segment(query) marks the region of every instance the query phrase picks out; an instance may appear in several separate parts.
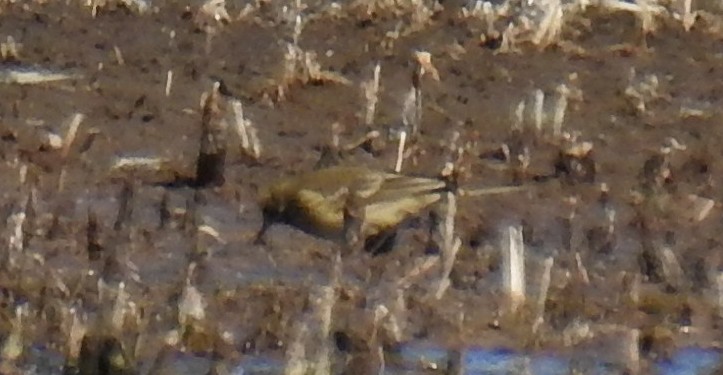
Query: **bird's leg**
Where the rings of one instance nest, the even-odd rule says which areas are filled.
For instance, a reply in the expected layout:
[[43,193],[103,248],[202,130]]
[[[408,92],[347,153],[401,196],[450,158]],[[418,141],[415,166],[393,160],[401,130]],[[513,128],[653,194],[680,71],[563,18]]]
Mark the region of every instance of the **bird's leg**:
[[363,246],[364,242],[363,240],[362,229],[365,219],[365,207],[362,205],[357,203],[353,193],[350,193],[346,198],[343,210],[343,233],[346,250],[347,253],[355,252]]
[[345,206],[343,214],[344,216],[343,232],[345,245],[347,253],[354,252],[362,246],[363,246],[362,235],[362,226],[364,221],[363,216],[363,209],[356,209]]
[[427,241],[425,249],[425,253],[430,254],[438,254],[440,250],[440,246],[435,239],[435,234],[440,224],[440,216],[438,212],[433,208],[429,213],[428,218]]
[[263,222],[261,227],[257,233],[253,243],[255,244],[253,245],[264,245],[266,242],[265,238],[265,234],[269,227],[272,225],[273,221],[269,216],[268,214],[264,213],[263,216]]
[[384,254],[390,252],[393,248],[396,242],[397,228],[393,228],[384,231],[370,238],[366,239],[364,246],[364,250],[369,253],[373,256]]

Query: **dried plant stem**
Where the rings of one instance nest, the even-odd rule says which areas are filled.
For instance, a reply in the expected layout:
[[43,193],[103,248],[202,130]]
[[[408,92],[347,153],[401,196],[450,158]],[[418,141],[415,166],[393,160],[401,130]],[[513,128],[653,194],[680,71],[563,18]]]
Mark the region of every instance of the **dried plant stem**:
[[212,49],[212,43],[214,35],[214,33],[213,32],[210,32],[206,33],[205,38],[204,51],[207,56],[211,55]]
[[16,212],[10,215],[7,220],[7,226],[10,228],[11,232],[8,239],[7,258],[3,260],[3,268],[10,271],[17,270],[19,259],[17,258],[23,255],[25,247],[25,230],[24,226],[27,218],[27,209],[30,203],[30,195],[23,197],[21,200],[22,204],[20,209]]
[[676,256],[670,247],[664,246],[659,250],[659,255],[662,266],[663,274],[668,284],[674,288],[679,289],[684,286],[685,280],[684,273]]
[[556,139],[560,137],[562,132],[562,128],[568,103],[568,96],[570,91],[565,84],[560,84],[557,89],[558,95],[559,95],[555,106],[553,121],[553,137]]
[[65,168],[64,166],[60,169],[58,177],[57,190],[58,192],[62,192],[64,189],[65,182],[67,173]]
[[416,137],[421,126],[423,105],[422,94],[422,76],[424,73],[424,68],[420,63],[416,63],[412,75],[412,86],[405,98],[403,107],[402,118],[403,125],[409,130],[411,137]]
[[341,125],[337,122],[333,122],[331,126],[331,146],[333,150],[341,150],[341,137],[342,129]]
[[330,285],[319,287],[315,294],[316,312],[316,318],[319,323],[319,327],[316,340],[319,344],[314,363],[315,369],[314,373],[319,375],[326,374],[331,374],[331,364],[330,357],[332,352],[330,343],[333,309],[337,298],[336,289],[338,287],[341,274],[342,263],[340,251],[335,256],[332,268]]
[[141,169],[156,171],[162,170],[169,162],[167,159],[131,156],[119,156],[114,159],[110,171],[125,170],[131,171]]
[[331,355],[332,351],[330,342],[333,310],[337,298],[336,291],[339,285],[342,267],[341,254],[337,253],[333,263],[329,285],[315,287],[309,295],[311,310],[296,326],[297,332],[295,337],[286,354],[287,361],[284,374],[300,375],[313,374],[324,375],[332,373],[331,366]]
[[590,282],[587,270],[583,262],[579,252],[575,252],[575,258],[576,264],[581,281],[587,286]]
[[454,232],[455,228],[455,219],[457,207],[455,195],[451,192],[447,192],[447,211],[444,222],[443,241],[442,255],[443,261],[443,270],[435,296],[437,299],[441,299],[450,284],[449,278],[458,252],[461,246],[461,242],[460,238],[455,236]]
[[8,67],[0,67],[0,83],[9,83],[23,85],[31,85],[68,80],[72,80],[81,78],[81,75],[73,73],[69,73],[44,69],[31,68],[23,66],[17,67],[12,66]]
[[682,21],[685,31],[689,31],[695,22],[698,12],[691,11],[692,5],[692,0],[682,0],[682,8],[683,13],[681,22]]
[[168,70],[166,75],[165,94],[166,97],[169,97],[171,93],[171,90],[173,78],[173,72],[172,70]]
[[417,112],[416,104],[417,98],[417,91],[415,87],[412,87],[405,96],[402,113],[402,123],[405,129],[411,130],[412,135],[415,135],[414,130],[417,126],[415,123],[418,117],[416,112]]
[[113,329],[113,335],[119,336],[123,333],[126,317],[129,313],[129,306],[133,305],[130,299],[130,294],[126,291],[125,282],[119,282],[116,292],[116,298],[113,305],[110,318],[110,324]]
[[100,231],[98,222],[96,214],[88,207],[87,214],[86,237],[86,251],[88,255],[88,261],[94,261],[99,260],[102,252],[103,251],[103,247],[100,242]]
[[536,317],[532,329],[533,334],[537,333],[542,323],[544,323],[544,316],[546,300],[551,280],[551,271],[555,260],[551,257],[545,258],[543,271],[540,283],[540,290],[538,295]]
[[235,128],[241,140],[242,152],[256,159],[260,158],[261,150],[261,145],[256,130],[250,121],[245,118],[242,103],[238,100],[230,100],[230,102],[233,112],[233,119],[235,124]]
[[719,273],[716,279],[718,299],[718,313],[721,318],[723,318],[723,272],[719,272]]
[[88,324],[85,317],[84,317],[78,312],[76,308],[69,308],[64,317],[66,321],[67,329],[66,336],[67,340],[66,349],[67,361],[71,363],[77,363],[80,356],[82,341],[88,330]]
[[373,74],[373,78],[371,82],[365,82],[363,86],[366,103],[364,121],[365,125],[370,126],[373,124],[376,111],[376,107],[378,103],[378,98],[380,83],[380,77],[381,67],[380,63],[377,63],[374,68]]
[[201,100],[202,106],[201,133],[200,145],[198,157],[196,163],[196,178],[194,183],[197,187],[212,186],[220,186],[224,184],[225,180],[224,176],[226,159],[227,123],[224,119],[221,107],[220,86],[220,82],[214,82],[212,89],[210,93],[204,93]]
[[125,64],[125,61],[122,52],[118,46],[116,45],[113,46],[114,52],[114,53],[117,63],[121,66]]
[[447,211],[444,224],[444,246],[445,250],[449,249],[453,246],[454,240],[455,218],[457,209],[456,198],[454,194],[448,191],[447,196]]
[[654,31],[656,26],[655,21],[655,16],[660,16],[666,13],[665,7],[658,5],[655,0],[644,0],[634,3],[618,0],[605,0],[601,2],[602,6],[615,10],[627,11],[633,13],[640,20],[642,31],[644,35]]
[[397,153],[397,157],[395,167],[395,172],[400,173],[401,171],[404,158],[404,153],[406,142],[407,136],[407,132],[404,130],[400,132],[400,136]]
[[129,226],[133,215],[133,203],[135,192],[134,180],[130,179],[124,179],[118,198],[119,205],[113,228],[118,231],[125,227]]
[[19,45],[12,36],[8,35],[5,42],[0,42],[0,57],[3,61],[14,60],[19,60],[20,55],[19,54],[19,49],[20,51]]
[[537,46],[544,47],[554,43],[560,39],[560,35],[563,24],[563,8],[560,0],[549,0],[545,1],[540,1],[540,3],[544,3],[544,14],[543,18],[539,24],[537,30],[532,38],[531,42]]
[[423,73],[423,69],[420,67],[418,71],[415,71],[413,81],[415,92],[415,119],[413,123],[412,135],[417,136],[422,123],[423,102],[422,93],[421,76]]
[[319,342],[314,365],[315,369],[314,374],[331,374],[331,365],[330,356],[331,354],[330,337],[332,321],[332,313],[336,298],[334,288],[330,286],[325,286],[318,289],[318,295],[317,318],[319,322],[319,328],[317,332]]
[[543,91],[541,89],[537,89],[534,93],[534,114],[533,112],[535,128],[539,135],[541,134],[543,125],[543,109],[545,96]]
[[80,113],[75,113],[68,121],[66,126],[65,135],[63,139],[60,156],[63,163],[58,177],[57,191],[63,191],[66,175],[65,162],[69,154],[72,145],[77,135],[78,130],[81,123],[86,116]]
[[386,373],[385,368],[385,364],[384,351],[383,346],[379,345],[376,350],[379,363],[379,368],[377,374],[379,375],[383,375]]
[[627,333],[625,343],[627,349],[626,352],[627,356],[625,357],[627,368],[632,374],[640,374],[640,330],[636,329],[630,329]]
[[511,311],[515,311],[520,305],[524,303],[526,296],[525,286],[524,245],[523,237],[521,228],[510,226],[507,230],[507,237],[503,252],[504,266],[504,289],[510,300]]
[[395,285],[397,289],[406,289],[410,287],[416,278],[424,274],[428,271],[439,262],[437,257],[426,257],[424,260],[418,261],[416,265],[401,278],[397,281]]
[[178,322],[181,332],[187,332],[192,326],[204,321],[206,318],[206,313],[207,303],[205,299],[198,289],[192,284],[197,263],[191,262],[188,267],[187,271],[187,275],[179,302],[177,307],[178,315]]
[[[295,18],[293,36],[292,34],[293,40],[293,45],[298,48],[299,48],[299,44],[300,36],[302,32],[304,25],[300,14],[297,14]],[[299,11],[298,9],[295,11]]]
[[23,338],[22,333],[23,327],[23,323],[22,319],[24,314],[24,310],[28,307],[23,308],[23,306],[17,306],[15,309],[15,319],[12,320],[11,325],[11,330],[4,339],[4,341],[0,350],[0,358],[2,361],[3,365],[8,365],[15,362],[23,353]]
[[77,132],[81,123],[86,116],[80,113],[75,113],[70,119],[68,123],[65,136],[63,140],[61,155],[63,159],[66,159],[69,153],[71,147],[77,135]]
[[286,365],[283,374],[286,375],[304,375],[309,373],[308,368],[309,363],[306,359],[305,341],[307,341],[308,329],[305,324],[299,324],[298,330],[286,353]]
[[514,192],[518,192],[525,191],[529,190],[529,187],[523,186],[502,186],[500,187],[491,187],[475,189],[459,189],[458,194],[465,197],[475,197],[487,195],[502,194]]
[[28,168],[27,164],[23,163],[20,163],[18,167],[18,174],[19,184],[21,185],[25,185],[27,181],[27,176]]
[[524,99],[518,103],[515,109],[514,114],[514,118],[512,124],[512,130],[522,131],[524,124],[524,113],[526,105]]

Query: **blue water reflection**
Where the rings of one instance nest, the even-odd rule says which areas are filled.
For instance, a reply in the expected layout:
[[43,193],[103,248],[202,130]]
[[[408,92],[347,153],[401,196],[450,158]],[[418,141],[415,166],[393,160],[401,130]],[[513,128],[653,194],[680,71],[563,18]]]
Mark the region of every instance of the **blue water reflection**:
[[[607,362],[589,353],[576,356],[565,356],[541,353],[535,354],[527,354],[506,349],[465,348],[461,353],[462,375],[516,375],[520,374],[539,375],[568,375],[575,372],[590,375],[618,375],[626,372],[622,365]],[[387,364],[385,374],[394,375],[423,373],[426,368],[445,369],[452,353],[443,347],[427,343],[410,343],[399,348],[396,353],[389,355],[395,359]],[[723,365],[723,352],[719,350],[693,347],[679,349],[671,358],[654,363],[655,374],[666,375],[714,375]],[[249,374],[283,374],[283,361],[261,357],[248,357],[230,372],[234,375]]]
[[714,374],[717,368],[723,367],[723,353],[717,350],[692,347],[680,349],[670,360],[657,363],[658,374],[665,375]]
[[[517,374],[521,373],[535,375],[568,375],[573,370],[591,375],[621,374],[626,370],[621,364],[613,364],[597,358],[589,354],[581,354],[580,357],[545,354],[527,354],[505,349],[466,348],[461,355],[462,374],[471,375],[498,375]],[[723,354],[719,350],[690,347],[679,350],[669,360],[659,361],[654,364],[657,374],[666,375],[713,375],[718,367],[723,365]],[[401,348],[398,353],[399,363],[400,368],[390,373],[414,373],[414,368],[419,370],[422,363],[432,363],[441,368],[445,367],[448,361],[448,352],[442,348],[424,344],[410,344]]]

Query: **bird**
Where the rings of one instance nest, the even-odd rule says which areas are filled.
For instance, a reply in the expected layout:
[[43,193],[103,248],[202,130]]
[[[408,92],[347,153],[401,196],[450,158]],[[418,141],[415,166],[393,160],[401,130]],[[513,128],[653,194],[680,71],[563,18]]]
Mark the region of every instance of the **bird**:
[[454,183],[448,179],[419,177],[381,171],[362,166],[334,166],[278,180],[260,191],[259,200],[263,216],[263,224],[256,237],[256,243],[263,243],[266,230],[275,223],[284,223],[316,236],[341,242],[347,247],[356,248],[363,246],[367,251],[377,254],[389,246],[399,225],[439,201],[445,192],[454,190]]

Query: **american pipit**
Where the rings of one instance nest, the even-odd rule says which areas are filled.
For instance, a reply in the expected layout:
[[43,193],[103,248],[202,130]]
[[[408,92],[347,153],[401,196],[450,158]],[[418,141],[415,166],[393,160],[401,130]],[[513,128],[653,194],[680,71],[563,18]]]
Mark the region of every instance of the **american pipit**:
[[454,191],[464,195],[478,195],[519,190],[518,187],[464,191],[457,189],[454,181],[450,179],[417,177],[384,172],[364,167],[336,166],[278,180],[260,192],[260,204],[263,214],[263,224],[257,236],[257,243],[262,242],[267,229],[275,223],[286,223],[314,235],[342,242],[346,246],[356,247],[362,244],[368,251],[377,252],[381,241],[392,235],[402,222],[419,214],[440,200],[445,192]]

